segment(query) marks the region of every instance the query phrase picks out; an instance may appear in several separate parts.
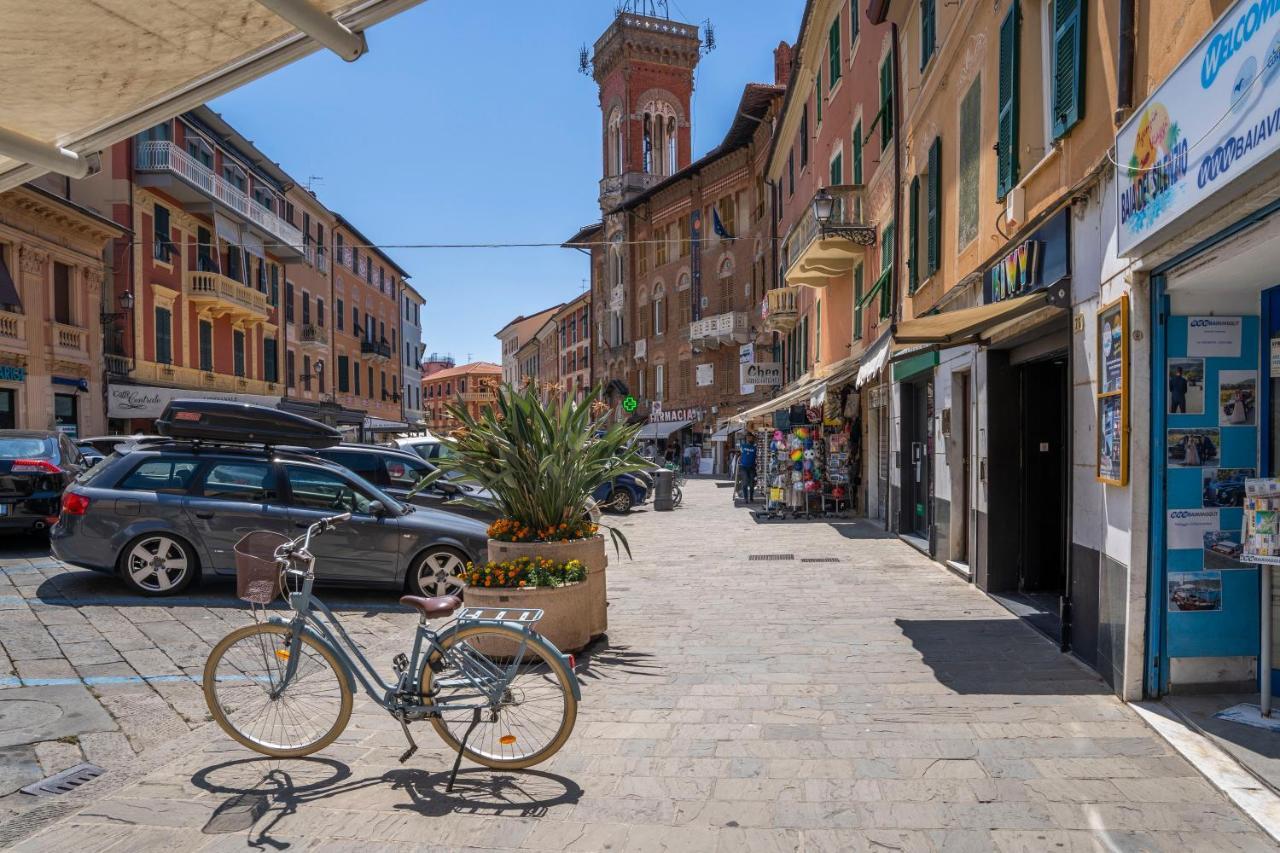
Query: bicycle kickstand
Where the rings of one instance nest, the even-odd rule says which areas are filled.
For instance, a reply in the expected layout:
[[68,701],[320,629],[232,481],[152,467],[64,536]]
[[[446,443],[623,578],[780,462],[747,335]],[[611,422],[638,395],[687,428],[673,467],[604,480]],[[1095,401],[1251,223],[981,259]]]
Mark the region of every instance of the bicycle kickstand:
[[418,749],[417,745],[410,733],[407,725],[407,721],[404,714],[396,715],[403,732],[409,744],[409,746],[398,761],[402,764],[415,754]]
[[446,792],[452,792],[456,778],[467,742],[471,734],[480,721],[481,708],[473,708],[473,718],[460,743],[458,751],[453,765],[448,784],[446,788]]

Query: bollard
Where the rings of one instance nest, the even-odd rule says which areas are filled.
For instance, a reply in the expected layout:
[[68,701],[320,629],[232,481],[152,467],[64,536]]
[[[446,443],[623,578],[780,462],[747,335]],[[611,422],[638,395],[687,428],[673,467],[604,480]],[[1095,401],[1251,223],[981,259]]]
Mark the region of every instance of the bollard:
[[674,472],[665,469],[656,472],[655,478],[654,507],[655,511],[672,511],[674,507],[672,488],[674,480]]

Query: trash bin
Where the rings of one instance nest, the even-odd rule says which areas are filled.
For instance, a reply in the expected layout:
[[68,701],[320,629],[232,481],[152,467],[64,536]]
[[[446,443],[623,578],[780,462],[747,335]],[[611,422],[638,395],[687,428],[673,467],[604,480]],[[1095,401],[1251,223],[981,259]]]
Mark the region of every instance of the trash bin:
[[655,476],[654,509],[658,511],[670,511],[674,510],[673,494],[674,472],[665,469],[657,472]]

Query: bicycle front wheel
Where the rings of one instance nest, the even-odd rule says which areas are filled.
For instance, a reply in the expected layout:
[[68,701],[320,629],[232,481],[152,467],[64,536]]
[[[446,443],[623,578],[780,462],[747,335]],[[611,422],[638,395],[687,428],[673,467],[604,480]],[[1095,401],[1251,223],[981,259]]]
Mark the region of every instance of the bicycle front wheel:
[[295,675],[281,690],[290,656],[290,629],[280,624],[249,625],[231,632],[214,647],[204,669],[203,690],[209,710],[220,727],[237,742],[257,752],[275,758],[294,758],[309,755],[332,743],[344,729],[351,714],[353,697],[343,670],[331,651],[305,633],[302,637]]
[[[441,651],[433,651],[425,662],[420,677],[425,704],[446,706],[430,720],[437,733],[455,753],[474,718],[473,708],[480,707],[479,722],[468,738],[464,756],[488,768],[516,770],[533,766],[553,756],[569,738],[576,720],[577,704],[571,685],[571,676],[562,660],[538,641],[530,641],[520,630],[500,625],[485,624],[464,627],[440,638]],[[492,702],[485,693],[490,687],[497,696]]]

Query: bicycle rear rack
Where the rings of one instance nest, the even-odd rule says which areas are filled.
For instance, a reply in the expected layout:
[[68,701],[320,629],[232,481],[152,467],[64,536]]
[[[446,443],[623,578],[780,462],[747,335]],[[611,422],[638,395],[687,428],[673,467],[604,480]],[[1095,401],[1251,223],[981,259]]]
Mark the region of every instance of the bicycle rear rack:
[[493,621],[526,624],[533,624],[543,619],[544,611],[540,609],[480,607],[469,607],[460,611],[457,617],[458,622]]

